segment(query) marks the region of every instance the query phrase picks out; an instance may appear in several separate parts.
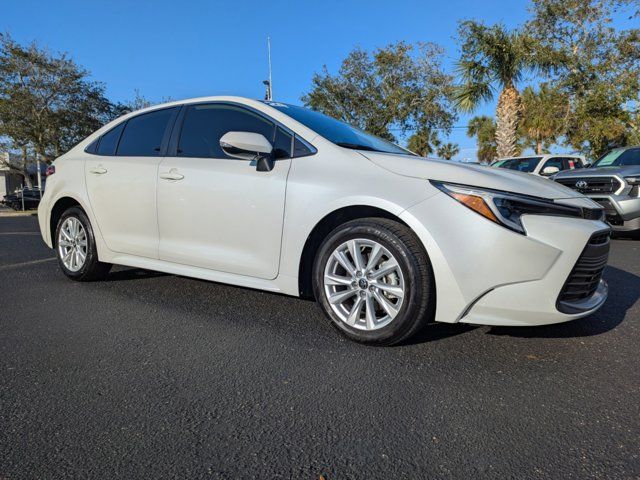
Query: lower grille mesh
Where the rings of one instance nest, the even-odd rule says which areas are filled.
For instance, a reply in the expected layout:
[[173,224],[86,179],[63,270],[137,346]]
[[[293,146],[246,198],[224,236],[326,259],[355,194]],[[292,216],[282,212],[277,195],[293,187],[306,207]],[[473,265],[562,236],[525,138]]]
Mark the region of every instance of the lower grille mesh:
[[608,232],[598,232],[592,236],[567,279],[558,299],[559,302],[577,302],[591,297],[596,291],[607,263],[609,252],[609,241],[610,233]]

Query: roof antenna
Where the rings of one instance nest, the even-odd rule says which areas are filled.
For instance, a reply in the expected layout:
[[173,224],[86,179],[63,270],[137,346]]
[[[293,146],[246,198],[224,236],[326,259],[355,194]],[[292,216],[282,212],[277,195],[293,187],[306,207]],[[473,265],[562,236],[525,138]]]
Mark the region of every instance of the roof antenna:
[[269,76],[268,80],[264,80],[263,83],[266,87],[265,100],[269,101],[273,101],[272,86],[272,78],[271,55],[271,45],[270,38],[268,35],[267,39],[268,55],[268,64]]

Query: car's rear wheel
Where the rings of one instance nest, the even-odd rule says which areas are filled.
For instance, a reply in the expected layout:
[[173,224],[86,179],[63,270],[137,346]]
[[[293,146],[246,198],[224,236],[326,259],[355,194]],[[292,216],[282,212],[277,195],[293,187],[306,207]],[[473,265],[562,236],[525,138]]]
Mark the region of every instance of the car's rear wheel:
[[321,246],[315,259],[313,276],[315,297],[335,326],[348,337],[359,342],[375,345],[392,345],[402,342],[416,333],[433,318],[435,307],[435,293],[433,275],[429,260],[419,240],[411,230],[404,225],[388,219],[371,218],[350,221],[336,228]]
[[78,207],[72,207],[65,211],[60,218],[56,229],[55,248],[60,267],[66,276],[76,281],[90,281],[99,280],[105,277],[111,268],[111,264],[100,262],[97,253],[94,234],[90,223],[84,211]]

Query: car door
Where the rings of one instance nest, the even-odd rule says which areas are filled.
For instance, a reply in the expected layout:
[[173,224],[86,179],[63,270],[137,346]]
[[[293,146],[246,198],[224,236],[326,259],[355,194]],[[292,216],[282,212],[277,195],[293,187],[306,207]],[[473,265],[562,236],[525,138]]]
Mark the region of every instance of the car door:
[[[292,134],[259,112],[236,104],[210,103],[185,106],[176,124],[181,126],[172,138],[169,155],[161,162],[158,178],[159,259],[224,272],[268,279],[274,279],[278,273],[287,177],[291,162]],[[274,145],[276,159],[273,170],[266,172],[256,171],[255,162],[229,157],[220,146],[220,138],[230,130],[263,134]]]
[[120,124],[101,136],[93,152],[89,154],[85,164],[85,176],[90,205],[97,222],[97,226],[108,248],[116,252],[157,259],[158,249],[158,233],[156,195],[158,166],[160,165],[163,142],[168,142],[168,134],[177,111],[176,107],[154,111],[136,116]]

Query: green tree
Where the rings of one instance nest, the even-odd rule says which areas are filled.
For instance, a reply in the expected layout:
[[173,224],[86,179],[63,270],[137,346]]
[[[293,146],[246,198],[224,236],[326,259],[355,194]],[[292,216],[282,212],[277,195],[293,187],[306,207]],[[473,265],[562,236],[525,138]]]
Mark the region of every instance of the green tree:
[[53,54],[33,43],[27,46],[23,46],[14,41],[7,35],[0,37],[0,136],[10,139],[10,143],[13,148],[33,150],[40,161],[47,162],[64,152],[108,121],[114,114],[113,106],[104,95],[104,85],[88,80],[88,72],[80,67],[65,55]]
[[496,128],[496,124],[494,119],[488,116],[474,116],[469,122],[467,128],[467,135],[470,137],[475,137],[478,145],[477,156],[477,160],[481,163],[490,163],[497,157],[495,136]]
[[409,137],[407,144],[407,148],[411,151],[421,156],[425,157],[431,154],[436,150],[440,143],[437,135],[434,131],[423,128],[418,131]]
[[451,160],[459,151],[459,145],[451,143],[447,143],[439,146],[437,150],[438,156],[443,158],[447,160]]
[[393,131],[423,133],[438,130],[449,131],[456,118],[451,102],[453,79],[442,70],[442,49],[432,44],[422,44],[415,46],[401,42],[375,50],[372,54],[360,49],[355,49],[345,59],[336,75],[330,74],[325,66],[322,72],[313,75],[311,91],[301,98],[305,105],[386,139],[396,141]]
[[523,116],[519,128],[519,132],[525,146],[532,148],[537,154],[541,154],[548,150],[552,145],[558,142],[560,137],[565,132],[567,117],[570,113],[570,107],[567,96],[557,88],[552,87],[545,83],[537,91],[530,87],[525,88],[522,94]]
[[615,29],[613,21],[614,15],[637,16],[637,0],[533,0],[533,17],[526,27],[536,41],[537,60],[544,67],[552,86],[567,96],[569,109],[564,130],[567,143],[591,156],[598,156],[612,147],[626,144],[632,132],[629,128],[631,111],[628,107],[631,103],[637,105],[640,86],[640,28]]
[[523,75],[534,67],[531,41],[528,35],[516,30],[510,31],[500,24],[489,27],[474,21],[465,21],[460,24],[458,33],[462,52],[461,57],[457,64],[457,71],[461,81],[456,89],[455,100],[461,110],[470,112],[476,109],[480,103],[492,100],[496,91],[500,89],[496,112],[496,150],[499,157],[513,156],[518,150],[518,139],[517,132],[521,114],[521,101],[520,94],[516,86],[522,79]]

